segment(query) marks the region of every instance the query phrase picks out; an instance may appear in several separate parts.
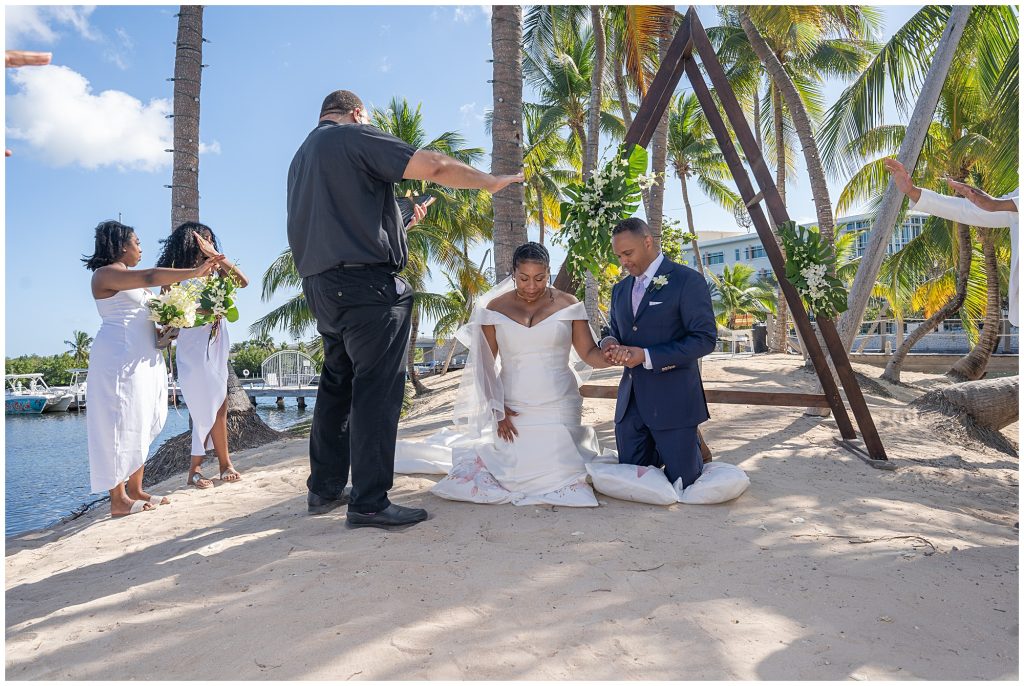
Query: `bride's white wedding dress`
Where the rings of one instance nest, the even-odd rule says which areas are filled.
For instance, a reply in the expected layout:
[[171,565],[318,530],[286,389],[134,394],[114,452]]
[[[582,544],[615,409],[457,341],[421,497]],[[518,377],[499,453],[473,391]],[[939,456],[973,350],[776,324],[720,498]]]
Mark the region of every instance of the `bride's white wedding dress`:
[[[569,506],[597,506],[597,500],[587,481],[587,462],[618,462],[615,452],[603,452],[593,427],[581,425],[582,400],[578,388],[581,378],[570,363],[573,320],[588,320],[584,306],[578,302],[529,327],[478,304],[471,322],[459,335],[471,348],[455,411],[456,431],[446,429],[422,441],[398,441],[395,473],[448,473],[431,491],[447,499],[481,503],[546,504]],[[499,418],[505,405],[519,414],[511,418],[518,434],[512,443],[497,437],[495,411]],[[493,324],[498,344],[498,359],[496,365],[478,327]],[[507,282],[489,294],[490,298],[509,289]]]

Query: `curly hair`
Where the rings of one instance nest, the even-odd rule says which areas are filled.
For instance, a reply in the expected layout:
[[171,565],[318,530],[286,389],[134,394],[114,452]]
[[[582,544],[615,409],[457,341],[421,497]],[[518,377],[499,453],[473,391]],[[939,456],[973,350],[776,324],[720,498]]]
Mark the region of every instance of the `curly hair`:
[[542,264],[547,267],[550,267],[550,257],[546,248],[539,243],[531,241],[520,246],[514,251],[512,261],[512,268],[514,272],[522,262],[532,262]]
[[163,245],[163,249],[156,263],[157,268],[178,268],[189,269],[198,266],[203,259],[203,255],[192,232],[197,232],[205,236],[209,236],[208,240],[212,243],[215,249],[219,251],[219,244],[215,235],[210,226],[197,222],[185,222],[178,226],[168,238],[160,241]]
[[83,256],[82,260],[88,270],[93,271],[113,263],[121,257],[135,232],[134,228],[113,220],[108,220],[98,224],[95,229],[95,243],[93,256]]

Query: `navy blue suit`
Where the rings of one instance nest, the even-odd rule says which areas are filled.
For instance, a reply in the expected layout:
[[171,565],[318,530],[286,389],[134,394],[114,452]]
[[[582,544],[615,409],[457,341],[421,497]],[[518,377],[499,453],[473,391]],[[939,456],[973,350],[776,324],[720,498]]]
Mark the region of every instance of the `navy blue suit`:
[[641,365],[625,369],[619,386],[615,417],[617,446],[621,463],[664,467],[670,482],[682,477],[685,488],[700,475],[702,463],[697,436],[697,426],[710,418],[697,360],[713,351],[716,342],[717,328],[707,283],[697,271],[670,261],[666,257],[658,268],[655,278],[663,276],[668,280],[665,285],[649,284],[634,317],[631,298],[635,277],[629,276],[612,288],[610,334],[622,344],[648,349],[653,369],[647,370]]

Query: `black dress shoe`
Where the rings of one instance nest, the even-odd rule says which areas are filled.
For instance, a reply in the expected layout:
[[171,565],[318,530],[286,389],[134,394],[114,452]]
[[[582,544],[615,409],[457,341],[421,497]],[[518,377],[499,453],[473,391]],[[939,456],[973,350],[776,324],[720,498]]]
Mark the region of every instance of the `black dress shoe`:
[[371,527],[390,529],[410,526],[427,519],[428,514],[426,510],[418,508],[410,508],[394,504],[390,504],[387,508],[375,513],[359,513],[349,510],[346,524],[347,528]]
[[308,513],[312,515],[324,514],[340,506],[350,502],[351,486],[345,488],[340,498],[336,499],[331,499],[322,497],[312,492],[308,492],[307,499],[307,505]]

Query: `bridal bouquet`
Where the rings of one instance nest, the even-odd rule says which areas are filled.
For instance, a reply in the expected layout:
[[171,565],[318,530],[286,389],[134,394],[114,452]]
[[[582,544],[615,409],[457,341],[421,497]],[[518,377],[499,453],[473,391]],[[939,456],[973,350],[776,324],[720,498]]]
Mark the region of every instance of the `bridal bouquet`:
[[235,304],[234,295],[238,285],[232,275],[223,276],[219,274],[213,274],[201,280],[201,288],[198,295],[198,304],[200,312],[196,320],[197,327],[212,322],[213,326],[210,332],[210,341],[214,340],[219,333],[220,323],[222,318],[234,323],[240,317]]
[[194,326],[197,314],[198,304],[195,290],[190,286],[183,284],[176,284],[166,291],[158,295],[152,295],[146,304],[150,311],[149,318],[163,329],[157,333],[157,348],[166,348],[176,335],[179,328]]

